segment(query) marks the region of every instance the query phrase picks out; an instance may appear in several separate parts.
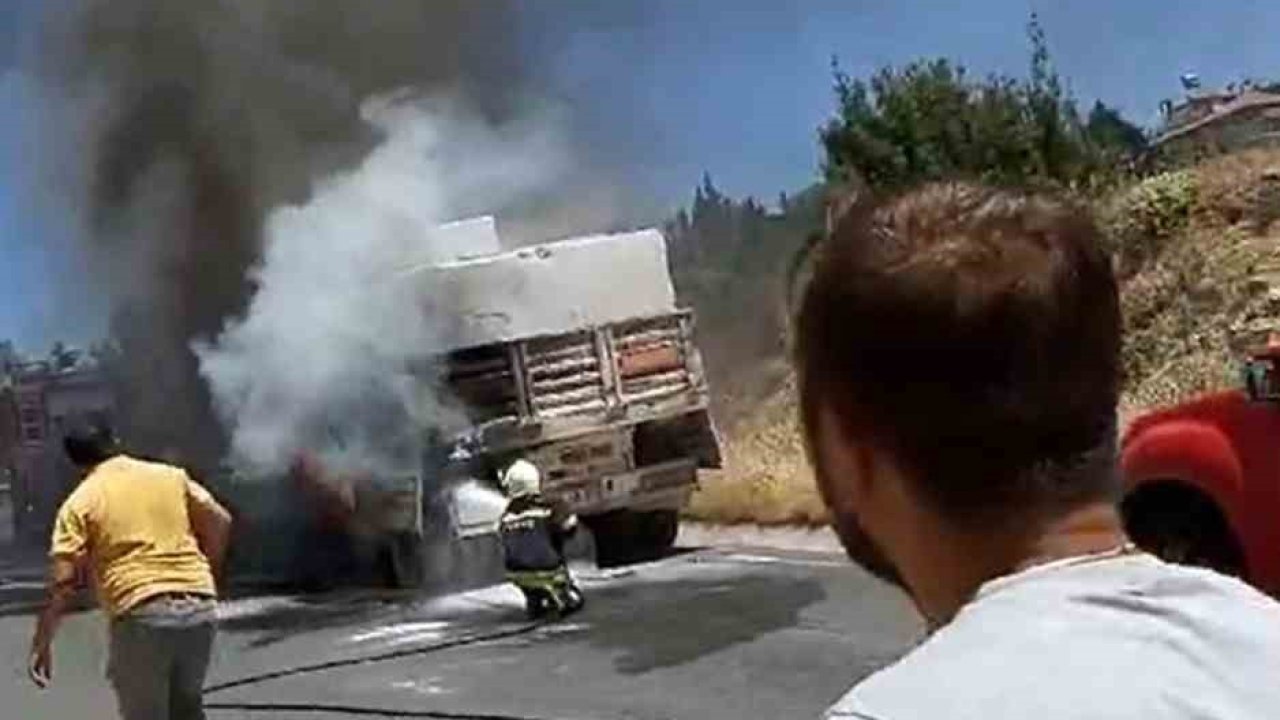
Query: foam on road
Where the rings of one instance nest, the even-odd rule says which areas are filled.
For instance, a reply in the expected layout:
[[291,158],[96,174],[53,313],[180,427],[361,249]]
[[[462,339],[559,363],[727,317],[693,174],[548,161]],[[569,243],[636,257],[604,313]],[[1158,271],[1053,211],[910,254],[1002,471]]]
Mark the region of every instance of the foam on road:
[[[790,551],[761,549],[758,542],[731,543],[721,534],[712,548],[683,552],[660,561],[608,570],[577,564],[573,569],[587,596],[587,609],[563,622],[531,626],[524,621],[521,593],[506,584],[429,599],[404,593],[350,592],[322,596],[249,598],[225,603],[210,685],[275,673],[283,669],[329,664],[319,671],[283,675],[213,693],[207,701],[239,708],[210,711],[210,720],[345,716],[297,710],[304,705],[530,718],[682,718],[813,717],[857,679],[897,657],[920,632],[906,599],[850,566],[839,554],[813,552],[813,542],[794,542]],[[39,694],[20,676],[32,619],[27,616],[0,618],[0,652],[11,671],[0,678],[0,719],[110,717],[114,703],[100,671],[106,655],[103,621],[95,612],[70,617],[56,649],[54,690]],[[243,709],[282,704],[295,710]]]

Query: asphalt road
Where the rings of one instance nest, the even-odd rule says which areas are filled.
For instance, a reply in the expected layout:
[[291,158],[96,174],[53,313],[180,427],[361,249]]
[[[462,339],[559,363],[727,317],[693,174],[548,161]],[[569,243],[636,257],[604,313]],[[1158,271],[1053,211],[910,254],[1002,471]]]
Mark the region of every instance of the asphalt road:
[[[604,572],[588,566],[575,568],[589,599],[585,611],[563,622],[533,626],[524,621],[519,595],[513,588],[497,587],[432,599],[383,593],[353,592],[299,598],[265,597],[227,602],[209,686],[248,681],[207,694],[210,720],[368,717],[367,711],[380,710],[388,717],[661,719],[665,718],[814,718],[852,683],[900,655],[919,634],[920,627],[903,597],[827,552],[721,547],[686,551],[659,562]],[[21,613],[0,617],[0,720],[114,718],[113,698],[102,677],[105,633],[101,616],[88,611],[68,619],[55,647],[55,685],[41,694],[25,681],[23,666],[32,617]]]

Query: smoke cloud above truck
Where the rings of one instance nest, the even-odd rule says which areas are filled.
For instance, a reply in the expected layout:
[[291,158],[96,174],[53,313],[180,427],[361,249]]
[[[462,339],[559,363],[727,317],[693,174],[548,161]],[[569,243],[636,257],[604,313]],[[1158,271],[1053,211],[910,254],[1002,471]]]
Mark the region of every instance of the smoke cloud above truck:
[[[41,118],[32,208],[44,218],[42,244],[64,243],[71,258],[60,286],[60,304],[109,319],[109,334],[123,352],[114,373],[122,434],[138,451],[171,457],[208,471],[225,455],[229,442],[191,346],[214,343],[228,321],[244,320],[256,285],[268,277],[264,258],[278,207],[306,207],[329,177],[357,166],[386,139],[386,128],[367,121],[366,101],[406,87],[421,97],[446,98],[469,113],[467,123],[495,136],[524,131],[530,115],[580,127],[589,115],[562,102],[543,71],[559,34],[570,31],[579,12],[568,2],[538,14],[511,0],[351,3],[314,0],[267,0],[208,3],[200,0],[61,0],[43,5],[21,71],[31,82],[32,113]],[[567,154],[575,171],[501,204],[498,193],[482,192],[448,203],[457,216],[493,212],[505,223],[504,236],[518,242],[613,226],[619,214],[615,178],[603,178],[586,159],[594,152],[577,143]]]
[[346,472],[415,473],[420,461],[419,438],[423,428],[447,424],[460,410],[431,377],[432,355],[441,352],[441,320],[434,316],[450,302],[446,297],[431,298],[432,288],[415,287],[413,268],[499,249],[492,219],[446,224],[483,206],[503,207],[553,183],[568,166],[567,151],[553,116],[526,115],[496,126],[482,121],[473,110],[447,99],[400,93],[370,99],[362,106],[362,117],[383,140],[355,167],[319,180],[306,202],[274,208],[266,218],[264,259],[249,274],[255,290],[244,317],[231,321],[212,342],[197,342],[195,349],[219,414],[230,434],[231,459],[255,475],[283,472],[295,452],[304,449],[319,456],[325,466]]

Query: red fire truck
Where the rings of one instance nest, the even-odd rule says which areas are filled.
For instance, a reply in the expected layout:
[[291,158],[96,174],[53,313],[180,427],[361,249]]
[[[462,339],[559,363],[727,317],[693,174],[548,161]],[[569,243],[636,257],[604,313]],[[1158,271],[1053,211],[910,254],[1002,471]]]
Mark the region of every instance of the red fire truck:
[[1273,336],[1266,346],[1253,352],[1243,365],[1242,389],[1211,394],[1148,414],[1132,422],[1122,441],[1121,462],[1127,493],[1122,506],[1128,531],[1136,543],[1169,560],[1209,567],[1240,577],[1264,591],[1280,597],[1280,336]]

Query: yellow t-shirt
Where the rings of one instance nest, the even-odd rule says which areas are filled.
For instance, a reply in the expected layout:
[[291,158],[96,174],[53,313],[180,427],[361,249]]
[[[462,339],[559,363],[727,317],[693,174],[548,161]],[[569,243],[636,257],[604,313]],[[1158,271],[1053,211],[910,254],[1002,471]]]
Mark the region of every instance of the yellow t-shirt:
[[209,493],[179,468],[120,455],[103,462],[90,472],[62,505],[55,521],[50,555],[75,561],[88,560],[98,596],[106,612],[113,617],[123,615],[146,599],[167,591],[217,596],[209,562],[199,547],[188,514],[188,503],[208,504],[214,502]]

